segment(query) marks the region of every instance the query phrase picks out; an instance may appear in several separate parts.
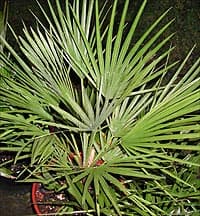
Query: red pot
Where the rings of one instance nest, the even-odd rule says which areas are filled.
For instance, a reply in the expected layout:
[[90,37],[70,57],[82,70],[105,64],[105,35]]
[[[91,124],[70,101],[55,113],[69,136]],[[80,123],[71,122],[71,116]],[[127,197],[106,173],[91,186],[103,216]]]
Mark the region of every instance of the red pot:
[[52,203],[54,202],[56,203],[64,201],[65,199],[66,201],[65,196],[63,193],[56,193],[53,191],[47,190],[43,187],[41,183],[33,183],[32,186],[32,202],[33,208],[35,212],[37,215],[41,215],[56,214],[57,211],[58,213],[60,206],[63,204],[57,205]]
[[38,196],[40,192],[39,191],[40,184],[38,183],[33,183],[32,186],[32,193],[31,195],[32,199],[32,203],[34,210],[37,215],[41,215],[42,214],[37,203],[38,203]]
[[[55,206],[53,207],[50,205],[41,204],[46,202],[44,197],[45,197],[46,194],[52,194],[55,192],[45,191],[41,183],[33,183],[32,186],[32,201],[33,209],[34,209],[36,214],[39,215],[45,215],[49,213],[53,213],[57,212],[59,210]],[[96,162],[96,166],[99,166],[103,164],[105,162],[101,159],[100,159]],[[69,156],[72,161],[74,158],[74,154],[72,154]],[[50,212],[48,210],[48,209],[54,210]],[[79,154],[82,155],[82,153]]]

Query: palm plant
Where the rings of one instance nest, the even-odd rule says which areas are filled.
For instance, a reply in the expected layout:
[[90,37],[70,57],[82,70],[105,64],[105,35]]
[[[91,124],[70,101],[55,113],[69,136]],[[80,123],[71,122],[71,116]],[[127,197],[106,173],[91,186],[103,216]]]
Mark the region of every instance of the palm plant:
[[[3,2],[3,6],[4,7],[0,8],[0,36],[4,38],[6,38],[7,25],[8,17],[8,2],[6,1]],[[3,48],[3,45],[4,44],[0,43],[0,49],[2,52]]]
[[[0,35],[5,38],[6,36],[7,27],[8,13],[8,2],[6,1],[4,1],[3,6],[3,8],[0,8]],[[0,44],[0,49],[2,50],[3,48],[3,44]]]
[[[173,34],[161,40],[160,37],[170,25],[172,21],[160,27],[157,32],[153,33],[166,15],[168,11],[161,15],[147,30],[133,46],[131,41],[147,1],[144,1],[126,35],[124,33],[126,27],[126,15],[128,10],[129,0],[125,1],[119,25],[116,32],[115,17],[118,2],[115,0],[109,14],[105,4],[100,9],[98,1],[81,1],[75,0],[72,5],[67,0],[63,11],[58,0],[56,0],[56,11],[48,0],[50,15],[41,7],[48,24],[48,28],[36,17],[38,24],[37,30],[24,28],[24,37],[18,37],[14,34],[21,51],[20,56],[1,36],[1,40],[12,56],[12,61],[2,51],[0,61],[11,71],[15,74],[15,79],[5,79],[9,88],[0,88],[0,96],[10,110],[5,110],[0,113],[0,150],[16,152],[15,163],[21,160],[28,159],[29,163],[17,178],[20,180],[22,174],[28,174],[23,181],[32,182],[41,182],[46,188],[65,192],[68,200],[60,209],[60,214],[69,214],[75,212],[93,215],[172,215],[181,209],[185,212],[199,212],[198,204],[188,207],[188,201],[198,203],[200,195],[198,191],[200,185],[190,180],[197,178],[199,163],[194,159],[199,158],[199,134],[200,130],[199,119],[199,59],[190,67],[185,75],[181,77],[179,75],[187,60],[191,54],[192,50],[181,64],[175,70],[171,70],[177,63],[168,64],[169,55],[173,48],[162,51],[163,46],[170,41]],[[172,78],[166,83],[165,78],[169,71]],[[110,14],[110,21],[108,25],[104,23]],[[179,203],[181,196],[183,202]]]
[[[8,1],[6,0],[0,3],[3,5],[0,5],[0,36],[5,39],[6,37],[7,28],[8,16]],[[4,79],[1,77],[8,77],[10,75],[8,71],[4,68],[4,65],[0,63],[0,86],[5,87],[6,87]],[[0,41],[0,51],[3,52],[4,45]],[[4,106],[3,103],[2,104],[0,100],[0,110],[4,109],[5,108],[1,106]]]

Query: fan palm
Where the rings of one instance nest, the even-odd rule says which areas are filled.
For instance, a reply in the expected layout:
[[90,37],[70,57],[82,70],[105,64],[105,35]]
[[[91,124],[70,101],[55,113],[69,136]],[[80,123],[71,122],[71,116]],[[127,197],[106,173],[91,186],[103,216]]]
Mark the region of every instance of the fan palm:
[[[8,1],[6,0],[7,1],[3,1],[0,6],[1,7],[0,10],[0,36],[4,38],[5,40],[6,36],[7,29],[8,15]],[[1,65],[3,64],[0,64],[0,86],[2,86],[4,85],[5,88],[5,83],[3,78],[1,77],[3,77],[7,76],[6,77],[10,75],[8,71]],[[3,52],[3,47],[4,49],[3,43],[0,42],[0,51]],[[1,106],[4,106],[3,103],[2,104],[0,100],[0,110],[4,109],[5,108]]]
[[[3,8],[0,8],[0,35],[5,38],[7,29],[8,12],[8,3],[9,2],[5,1],[3,3]],[[0,43],[0,47],[1,51],[3,49],[3,45],[1,44]]]
[[[199,185],[190,181],[186,174],[181,172],[181,168],[186,169],[197,170],[199,163],[193,159],[199,156],[200,145],[198,144],[200,128],[199,123],[199,59],[194,63],[184,76],[179,76],[192,50],[176,70],[171,71],[177,62],[169,64],[168,57],[173,48],[162,51],[163,46],[170,41],[172,35],[160,40],[161,36],[170,25],[172,21],[160,27],[157,32],[153,33],[166,15],[168,11],[161,15],[147,30],[133,46],[131,42],[137,26],[146,4],[144,0],[126,36],[124,32],[126,27],[126,15],[128,10],[129,0],[125,1],[119,25],[116,32],[115,19],[118,1],[114,2],[109,14],[105,5],[100,8],[98,1],[73,1],[72,5],[67,0],[63,11],[58,0],[56,0],[56,11],[49,1],[50,16],[41,8],[48,23],[49,29],[36,17],[39,26],[36,30],[24,28],[24,37],[15,37],[21,51],[20,55],[1,37],[2,41],[12,56],[12,61],[2,52],[0,59],[3,65],[15,74],[15,79],[6,78],[6,82],[9,88],[1,87],[0,96],[10,110],[5,110],[0,113],[0,130],[1,150],[16,152],[15,162],[19,160],[29,159],[30,163],[23,170],[28,174],[24,181],[35,181],[42,182],[47,188],[66,192],[69,201],[60,208],[61,213],[85,212],[89,215],[168,215],[180,209],[173,206],[179,206],[179,199],[185,191],[178,191],[173,188],[181,185],[194,194],[188,200],[197,200],[200,195],[197,191]],[[189,209],[193,212],[198,211],[198,206],[194,205]],[[166,83],[165,78],[169,71],[172,78]],[[110,21],[108,26],[104,23],[110,13]],[[180,206],[187,212],[186,203]]]

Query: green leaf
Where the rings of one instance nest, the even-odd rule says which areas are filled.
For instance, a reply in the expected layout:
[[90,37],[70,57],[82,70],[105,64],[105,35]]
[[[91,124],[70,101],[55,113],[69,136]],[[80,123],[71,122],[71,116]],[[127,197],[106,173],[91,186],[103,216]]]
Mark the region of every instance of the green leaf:
[[112,204],[116,211],[118,215],[121,215],[121,212],[117,203],[116,195],[114,194],[109,186],[106,182],[104,178],[103,177],[99,177],[99,182],[101,186],[102,189],[108,198],[109,200]]
[[108,172],[111,173],[124,176],[131,176],[137,178],[152,179],[158,180],[162,178],[163,177],[161,177],[154,175],[150,175],[150,176],[145,174],[142,172],[133,170],[132,168],[128,168],[122,167],[124,168],[118,167],[109,167],[109,168]]

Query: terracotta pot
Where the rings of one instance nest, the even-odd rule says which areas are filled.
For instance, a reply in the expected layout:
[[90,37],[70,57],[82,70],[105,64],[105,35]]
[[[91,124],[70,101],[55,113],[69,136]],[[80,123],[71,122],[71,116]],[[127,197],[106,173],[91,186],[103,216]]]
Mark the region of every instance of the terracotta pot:
[[[61,205],[62,204],[58,205],[58,202],[61,202],[65,199],[64,195],[61,193],[56,193],[53,191],[45,190],[41,183],[33,183],[32,188],[32,202],[33,208],[36,214],[38,215],[42,215],[55,214],[59,209]],[[53,204],[53,203],[57,203],[57,204]]]
[[[56,194],[53,191],[50,191],[46,190],[43,188],[41,183],[33,183],[32,186],[32,202],[33,208],[36,214],[39,215],[45,215],[49,213],[56,213],[59,209],[59,207],[51,204],[43,204],[49,202],[49,200],[45,198],[47,194],[48,195],[53,196],[54,193],[54,200],[59,201],[66,199],[65,198],[65,194],[64,196],[61,194],[57,194],[58,195],[56,198]],[[100,159],[96,162],[96,166],[99,166],[103,164],[105,162],[101,159]],[[69,159],[74,160],[75,156],[73,153],[69,155]],[[82,156],[82,154],[80,151],[80,156]]]
[[38,193],[40,185],[39,183],[33,183],[32,186],[32,193],[31,195],[33,208],[35,212],[37,215],[41,215],[42,214],[37,203],[38,203],[38,199],[37,199],[38,197],[38,195],[39,191]]

